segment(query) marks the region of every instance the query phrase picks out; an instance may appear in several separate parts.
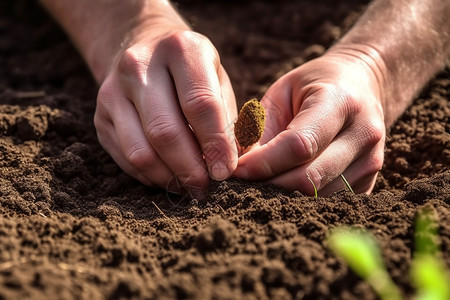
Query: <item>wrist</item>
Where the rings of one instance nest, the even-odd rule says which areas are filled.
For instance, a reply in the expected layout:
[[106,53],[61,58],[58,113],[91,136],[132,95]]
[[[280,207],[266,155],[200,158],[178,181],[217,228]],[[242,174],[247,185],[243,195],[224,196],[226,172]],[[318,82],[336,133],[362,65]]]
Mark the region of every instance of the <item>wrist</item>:
[[80,50],[83,55],[97,82],[101,84],[109,72],[114,66],[116,61],[125,50],[140,41],[145,39],[150,42],[154,41],[176,30],[190,30],[190,28],[168,1],[143,1],[142,7],[139,10],[129,11],[127,20],[114,21],[117,16],[114,11],[104,18],[103,24],[95,24],[97,28],[101,28],[91,35],[87,41],[79,46]]

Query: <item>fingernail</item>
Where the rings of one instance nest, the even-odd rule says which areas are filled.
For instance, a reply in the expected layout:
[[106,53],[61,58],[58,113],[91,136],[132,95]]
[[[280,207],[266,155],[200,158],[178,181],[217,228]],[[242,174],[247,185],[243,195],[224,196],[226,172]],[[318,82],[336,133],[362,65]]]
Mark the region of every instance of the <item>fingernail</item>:
[[223,161],[216,161],[212,166],[210,170],[211,177],[215,180],[217,181],[221,181],[226,179],[229,175],[229,171],[227,167]]

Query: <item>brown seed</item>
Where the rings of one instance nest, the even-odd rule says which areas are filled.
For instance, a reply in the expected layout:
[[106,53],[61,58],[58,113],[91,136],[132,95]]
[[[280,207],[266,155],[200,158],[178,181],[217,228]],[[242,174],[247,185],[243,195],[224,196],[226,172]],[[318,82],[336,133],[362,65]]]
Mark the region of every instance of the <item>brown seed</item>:
[[235,136],[238,142],[241,147],[246,148],[258,142],[261,137],[263,133],[265,122],[265,113],[264,108],[257,99],[252,99],[247,102],[244,105],[241,109],[237,120],[235,123],[235,129],[234,127]]

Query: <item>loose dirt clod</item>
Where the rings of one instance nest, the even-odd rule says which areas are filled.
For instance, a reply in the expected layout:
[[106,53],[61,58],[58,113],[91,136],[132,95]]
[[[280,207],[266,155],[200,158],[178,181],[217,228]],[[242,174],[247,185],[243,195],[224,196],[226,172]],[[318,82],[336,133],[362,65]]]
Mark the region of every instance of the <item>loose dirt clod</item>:
[[264,108],[256,98],[254,98],[245,103],[241,109],[237,121],[236,121],[234,130],[236,138],[238,142],[241,147],[246,148],[258,142],[261,137],[263,133],[265,122],[265,113]]

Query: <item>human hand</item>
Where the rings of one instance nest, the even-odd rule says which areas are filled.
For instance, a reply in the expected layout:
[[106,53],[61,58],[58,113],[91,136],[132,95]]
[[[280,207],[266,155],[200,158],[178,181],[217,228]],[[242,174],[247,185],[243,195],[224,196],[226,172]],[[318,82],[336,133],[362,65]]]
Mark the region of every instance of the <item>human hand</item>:
[[340,177],[343,172],[355,192],[370,193],[375,183],[377,173],[381,168],[383,163],[385,132],[382,98],[383,78],[382,61],[376,61],[373,49],[361,48],[335,47],[322,56],[295,69],[282,77],[271,86],[261,101],[266,110],[266,127],[259,145],[240,157],[235,176],[251,180],[262,180],[279,185],[289,190],[296,190],[313,195],[314,189],[309,179],[313,181],[321,195],[326,195],[344,187]]
[[146,185],[165,188],[171,191],[179,192],[182,185],[194,198],[206,188],[210,177],[220,181],[231,175],[237,164],[237,151],[231,125],[237,114],[234,94],[228,76],[220,62],[218,53],[209,40],[203,36],[188,29],[154,25],[147,30],[141,30],[142,34],[137,35],[128,43],[128,47],[119,54],[100,87],[94,121],[100,143],[124,171]]

